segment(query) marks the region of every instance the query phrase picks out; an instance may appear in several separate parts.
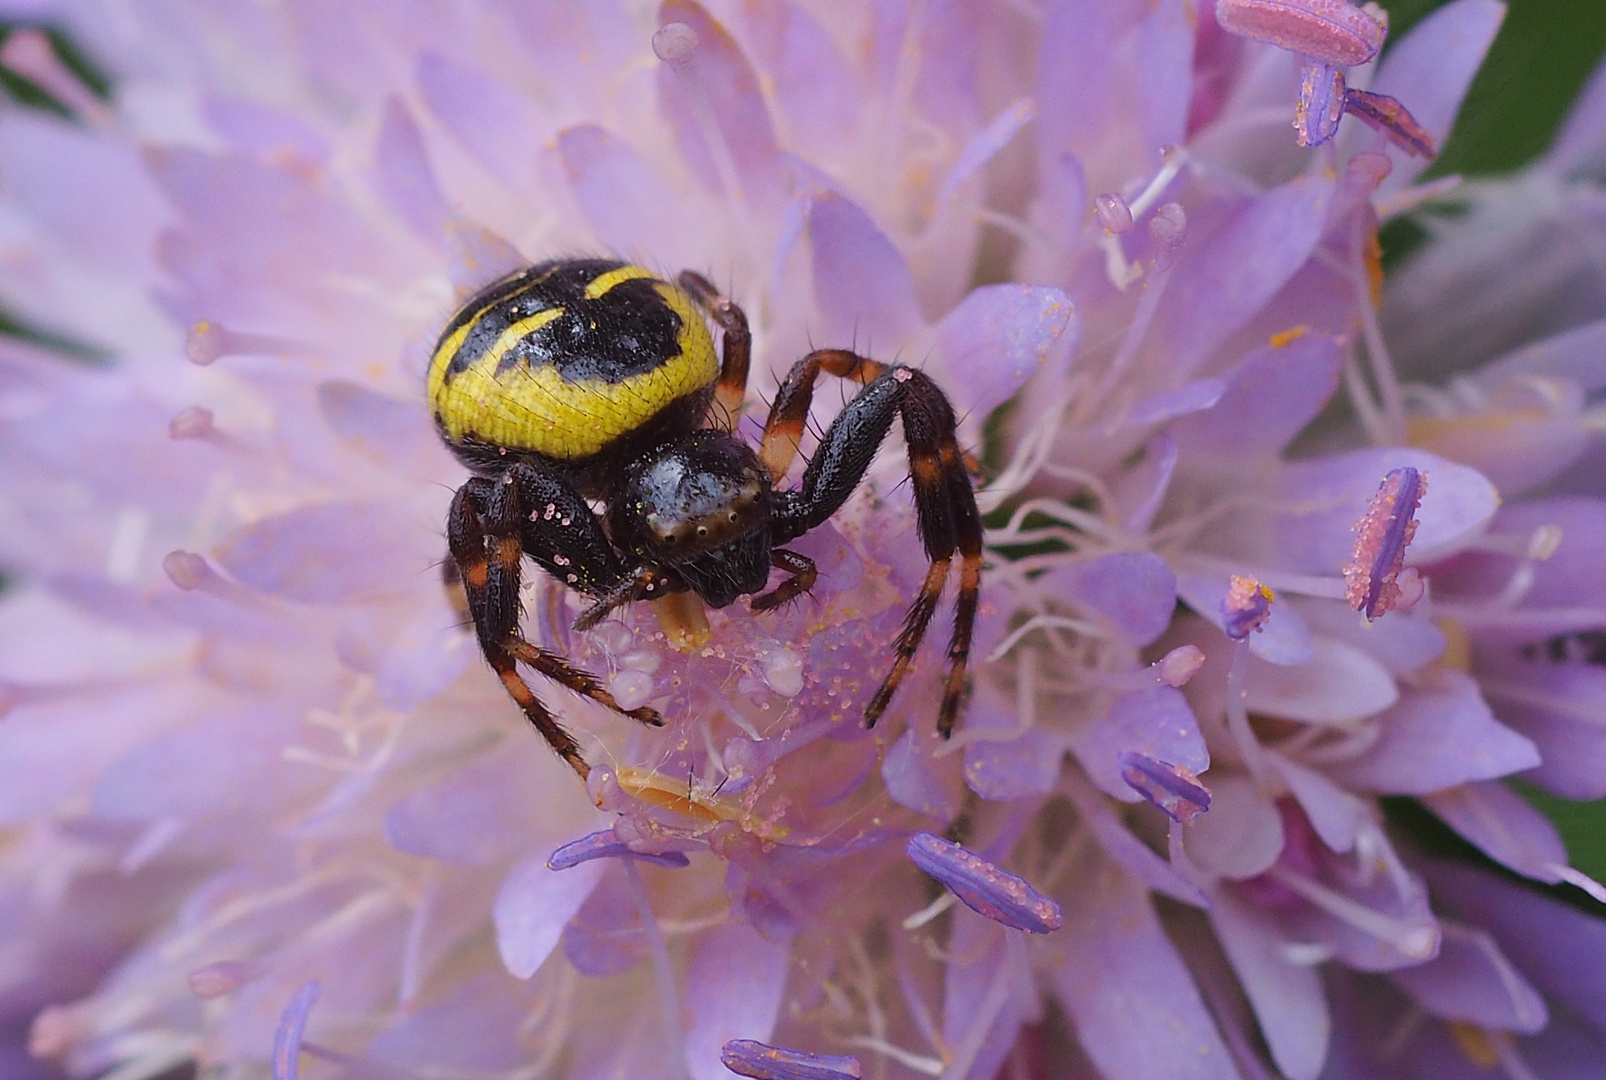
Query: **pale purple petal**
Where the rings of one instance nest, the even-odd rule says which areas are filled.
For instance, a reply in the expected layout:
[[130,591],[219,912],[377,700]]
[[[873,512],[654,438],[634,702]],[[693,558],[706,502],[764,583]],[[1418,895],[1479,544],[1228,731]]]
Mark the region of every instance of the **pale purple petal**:
[[1377,718],[1382,733],[1363,754],[1329,767],[1330,775],[1352,787],[1380,793],[1421,795],[1469,782],[1507,775],[1534,766],[1541,760],[1533,743],[1495,721],[1471,677],[1445,670],[1434,687],[1407,690],[1394,706]]
[[829,32],[807,10],[789,0],[742,7],[742,20],[756,59],[770,75],[773,100],[786,120],[790,134],[805,148],[825,151],[834,146],[859,118],[858,102],[865,89],[857,71],[844,62]]
[[1242,986],[1279,1070],[1290,1080],[1316,1080],[1325,1062],[1331,1023],[1318,969],[1292,961],[1287,954],[1287,945],[1274,914],[1242,902],[1227,888],[1213,891],[1208,914],[1213,928]]
[[1110,624],[1133,646],[1149,645],[1166,629],[1177,601],[1177,578],[1168,565],[1155,555],[1144,551],[1101,556],[1046,575],[1038,583],[1044,592],[1059,597],[1100,616]]
[[[739,192],[726,191],[728,181],[721,172],[721,158],[728,159],[746,198],[768,201],[778,198],[777,146],[756,74],[730,33],[694,0],[667,0],[658,10],[660,32],[654,39],[654,48],[669,47],[671,59],[661,59],[658,76],[660,106],[677,139],[683,157],[707,189],[736,198]],[[660,39],[678,26],[692,37],[661,47]],[[722,145],[709,146],[709,134]]]
[[1606,170],[1606,66],[1598,66],[1578,98],[1571,107],[1545,160],[1548,165],[1561,174],[1590,173],[1598,174]]
[[1093,858],[1078,873],[1064,928],[1057,937],[1066,962],[1051,972],[1051,984],[1075,1026],[1080,1043],[1101,1075],[1111,1080],[1234,1080],[1238,1074],[1188,971],[1162,927],[1142,887],[1113,864]]
[[1246,703],[1250,711],[1311,723],[1343,725],[1358,721],[1393,705],[1400,695],[1394,679],[1378,661],[1356,648],[1328,638],[1315,637],[1310,661],[1297,667],[1268,664],[1251,658],[1246,679]]
[[565,925],[576,913],[600,880],[607,863],[600,861],[585,864],[563,874],[549,870],[543,853],[528,856],[513,867],[503,880],[495,900],[493,911],[499,951],[506,969],[517,978],[526,979],[535,974],[558,944]]
[[862,209],[842,195],[827,193],[816,198],[809,212],[808,226],[813,256],[813,278],[816,303],[824,323],[818,330],[820,344],[890,355],[924,326],[907,261]]
[[550,775],[544,764],[521,746],[478,758],[439,783],[418,789],[390,808],[384,819],[384,838],[398,851],[455,865],[486,865],[511,858],[529,844],[531,836],[544,834],[551,827],[542,821],[538,805],[526,795]]
[[1483,530],[1499,506],[1499,494],[1480,473],[1431,454],[1409,448],[1360,450],[1288,465],[1280,473],[1278,498],[1294,509],[1257,525],[1255,515],[1245,515],[1244,526],[1269,530],[1281,565],[1317,573],[1333,574],[1348,561],[1353,540],[1352,525],[1364,512],[1381,478],[1393,469],[1409,466],[1426,475],[1430,485],[1417,516],[1418,527],[1409,558],[1410,565],[1431,562]]
[[1500,782],[1487,781],[1468,784],[1425,795],[1422,802],[1459,834],[1497,862],[1525,876],[1549,883],[1559,882],[1568,862],[1568,855],[1556,827],[1532,804]]
[[[1417,121],[1442,143],[1450,131],[1467,90],[1505,16],[1505,4],[1497,0],[1455,0],[1433,12],[1395,42],[1379,66],[1377,78],[1370,90],[1396,98],[1408,108]],[[1395,170],[1380,188],[1380,197],[1405,188],[1430,162],[1409,157],[1397,161]]]
[[1487,391],[1493,391],[1515,377],[1527,375],[1548,376],[1574,383],[1589,394],[1606,387],[1606,365],[1601,359],[1606,350],[1606,319],[1601,319],[1525,345],[1479,368],[1467,377]]
[[1185,833],[1185,846],[1190,859],[1201,869],[1213,876],[1240,879],[1250,878],[1262,873],[1276,861],[1284,846],[1283,823],[1275,803],[1244,775],[1211,773],[1210,780],[1212,799],[1210,813],[1201,815]]
[[1226,390],[1225,381],[1215,378],[1191,381],[1176,389],[1160,392],[1137,403],[1125,419],[1125,425],[1134,427],[1163,422],[1207,410],[1216,405]]
[[1292,794],[1322,842],[1335,852],[1347,852],[1353,849],[1359,827],[1370,820],[1375,811],[1371,804],[1363,801],[1329,778],[1321,771],[1300,765],[1272,752],[1268,757],[1282,775]]
[[857,1080],[863,1075],[859,1061],[855,1057],[823,1055],[777,1047],[753,1040],[739,1039],[728,1042],[722,1049],[721,1061],[733,1073],[758,1080]]
[[[303,603],[344,603],[393,593],[410,586],[441,557],[427,530],[403,507],[390,503],[352,501],[312,505],[258,521],[231,534],[214,552],[219,564],[237,580],[255,590]],[[387,539],[381,546],[374,542],[379,536]]]
[[1199,774],[1208,769],[1210,759],[1193,712],[1181,691],[1168,686],[1156,685],[1112,696],[1106,715],[1080,728],[1074,736],[1073,749],[1089,778],[1105,793],[1130,803],[1138,797],[1123,778],[1119,755],[1129,752],[1141,753]]
[[443,589],[438,601],[424,604],[397,629],[374,672],[378,696],[389,708],[412,709],[447,689],[461,674],[481,658],[472,632],[458,624],[457,616],[448,603]]
[[342,380],[330,380],[317,385],[317,400],[322,415],[336,435],[349,445],[371,457],[396,466],[427,462],[438,465],[444,457],[438,440],[432,437],[427,413],[421,401],[399,399],[359,384]]
[[1062,911],[1056,902],[1040,893],[1023,879],[985,860],[959,845],[927,832],[920,832],[909,841],[906,851],[911,861],[923,871],[945,885],[963,902],[981,915],[1012,928],[1042,934],[1058,929],[1062,921]]
[[959,811],[963,785],[958,754],[939,759],[932,757],[932,752],[940,743],[934,735],[918,733],[912,726],[888,750],[881,771],[889,796],[900,805],[935,818],[947,820]]
[[518,1036],[521,1023],[527,1016],[528,1004],[509,990],[508,980],[498,974],[483,974],[448,992],[443,999],[409,1011],[366,1046],[365,1056],[396,1071],[392,1075],[407,1076],[420,1061],[429,1061],[433,1067],[469,1073],[504,1073],[514,1071],[528,1062],[529,1051]]
[[1523,778],[1570,799],[1596,799],[1606,796],[1606,728],[1599,722],[1601,702],[1606,700],[1606,671],[1592,664],[1537,661],[1514,656],[1501,661],[1480,657],[1480,685],[1497,718],[1537,743],[1543,760]]
[[1436,903],[1467,923],[1487,930],[1517,969],[1551,1002],[1560,1003],[1589,1019],[1598,1028],[1606,1028],[1606,921],[1504,880],[1494,874],[1463,864],[1435,861],[1424,865],[1423,871],[1433,889]]
[[324,165],[328,160],[329,144],[314,128],[292,112],[250,99],[218,95],[207,98],[202,107],[208,126],[232,148],[266,159],[292,157],[311,164]]
[[1307,624],[1318,633],[1362,650],[1394,675],[1407,674],[1444,655],[1447,642],[1444,632],[1433,622],[1419,613],[1394,612],[1374,622],[1363,621],[1346,605],[1328,600],[1284,597],[1284,602],[1296,606]]
[[1491,1029],[1532,1033],[1542,1029],[1549,1019],[1544,1000],[1506,957],[1488,934],[1477,930],[1447,928],[1438,956],[1426,964],[1393,971],[1391,978],[1433,1014]]
[[1152,148],[1183,145],[1190,101],[1195,87],[1188,68],[1193,55],[1197,13],[1185,0],[1161,0],[1151,5],[1138,25],[1133,36],[1138,92],[1138,110],[1144,143]]
[[693,1080],[728,1080],[729,1074],[720,1060],[724,1046],[734,1038],[767,1040],[773,1031],[787,979],[791,953],[787,942],[770,942],[746,922],[728,922],[702,937],[690,961],[685,979],[688,1026],[685,1037],[685,1061]]
[[[1059,778],[1064,751],[1063,741],[1042,730],[1034,728],[1017,738],[1009,740],[980,739],[966,743],[964,754],[964,776],[969,788],[988,800],[1012,800],[1050,794]],[[967,732],[977,730],[975,705],[973,701],[965,722]]]
[[[557,151],[572,192],[594,236],[605,249],[631,257],[658,260],[690,261],[694,252],[686,245],[686,227],[689,223],[680,200],[658,172],[632,148],[601,126],[587,124],[565,129],[557,138]],[[671,262],[662,269],[671,273],[680,268]]]
[[1161,320],[1165,339],[1172,349],[1175,375],[1189,375],[1215,352],[1230,335],[1247,323],[1308,259],[1321,234],[1335,185],[1330,179],[1304,177],[1253,198],[1207,236],[1190,234],[1167,290],[1167,300]]
[[532,175],[545,121],[528,98],[482,69],[433,52],[420,56],[416,65],[417,86],[425,104],[441,123],[442,128],[506,182],[522,185]]
[[451,213],[437,180],[420,132],[410,112],[401,101],[393,99],[387,105],[375,155],[375,186],[397,217],[408,224],[421,239],[437,244],[444,236]]
[[1123,870],[1146,887],[1183,903],[1202,908],[1208,906],[1208,900],[1197,884],[1185,877],[1128,830],[1112,811],[1107,800],[1075,771],[1066,774],[1066,791],[1103,852],[1121,866]]
[[1074,306],[1059,289],[1004,284],[987,286],[974,290],[939,322],[936,329],[937,350],[948,379],[945,385],[958,412],[979,422],[1016,393],[1050,356],[1075,346],[1080,324]]
[[954,960],[947,965],[943,985],[941,1037],[956,1075],[995,1076],[1018,1039],[1023,1022],[1041,1015],[1041,1007],[1028,971],[1019,961],[1027,955],[1019,940],[1010,941],[1011,931],[961,908],[953,917],[948,941],[954,952]]

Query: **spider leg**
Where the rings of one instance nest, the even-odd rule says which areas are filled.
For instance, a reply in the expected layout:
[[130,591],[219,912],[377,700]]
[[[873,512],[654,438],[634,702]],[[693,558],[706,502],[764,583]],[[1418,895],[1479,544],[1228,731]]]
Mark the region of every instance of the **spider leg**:
[[773,610],[810,591],[817,580],[817,571],[814,561],[797,553],[778,548],[771,551],[771,565],[789,572],[791,576],[771,590],[755,597],[750,602],[750,609],[756,612]]
[[798,452],[807,421],[815,383],[821,371],[865,385],[888,370],[888,366],[845,350],[816,350],[795,363],[779,387],[764,429],[760,450],[761,459],[770,472],[773,482],[780,483]]
[[[524,640],[519,630],[522,559],[527,552],[562,581],[567,568],[577,568],[567,582],[574,588],[582,582],[594,589],[613,585],[610,574],[623,576],[611,548],[604,559],[595,548],[573,540],[602,536],[600,526],[579,496],[570,490],[563,502],[534,502],[534,512],[526,512],[528,494],[546,491],[550,485],[568,487],[525,466],[515,466],[497,478],[472,477],[457,491],[449,510],[447,527],[448,549],[462,583],[481,651],[511,697],[549,744],[584,780],[590,771],[576,741],[541,701],[516,669],[520,661],[573,691],[644,723],[661,724],[661,718],[651,709],[622,710],[594,677]],[[527,542],[556,531],[567,542],[560,551],[549,546],[528,550]]]
[[706,277],[688,270],[678,274],[677,283],[723,331],[722,360],[720,373],[715,388],[715,398],[711,416],[715,426],[727,432],[733,432],[742,412],[749,372],[751,348],[751,334],[745,312],[727,297],[720,293]]
[[761,454],[771,468],[788,466],[812,397],[813,381],[821,371],[867,383],[830,425],[797,490],[781,493],[773,517],[775,543],[781,544],[812,529],[835,513],[859,484],[896,416],[901,420],[908,448],[919,531],[931,567],[894,644],[894,664],[866,708],[866,726],[873,726],[885,710],[914,657],[938,605],[955,555],[960,560],[960,583],[948,653],[948,672],[936,729],[945,739],[951,735],[962,700],[979,595],[983,531],[966,462],[956,440],[956,414],[942,391],[923,373],[903,365],[884,365],[842,350],[821,350],[799,361],[783,384],[766,431]]

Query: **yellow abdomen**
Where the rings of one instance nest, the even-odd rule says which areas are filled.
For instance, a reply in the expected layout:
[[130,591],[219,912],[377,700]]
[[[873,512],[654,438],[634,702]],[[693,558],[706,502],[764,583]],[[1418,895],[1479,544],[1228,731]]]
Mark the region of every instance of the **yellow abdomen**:
[[588,259],[548,262],[505,277],[471,298],[449,324],[433,355],[427,379],[428,400],[442,437],[455,448],[470,444],[539,454],[563,462],[588,458],[645,424],[676,400],[706,391],[717,380],[719,365],[706,324],[689,295],[640,267],[609,260]]

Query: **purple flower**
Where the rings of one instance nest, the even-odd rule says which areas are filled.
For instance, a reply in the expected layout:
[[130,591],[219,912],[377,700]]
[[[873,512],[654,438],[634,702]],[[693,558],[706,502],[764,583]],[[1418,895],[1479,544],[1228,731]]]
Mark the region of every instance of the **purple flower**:
[[[1412,798],[1513,875],[1602,895],[1507,777],[1582,799],[1606,794],[1598,703],[1606,627],[1606,497],[1597,460],[1606,290],[1571,235],[1593,236],[1606,134],[1599,79],[1548,158],[1520,177],[1460,188],[1415,183],[1500,22],[1495,0],[1453,1],[1380,53],[1382,16],[1339,0],[1050,0],[1035,17],[983,0],[864,5],[540,3],[282,5],[207,13],[156,0],[142,5],[58,4],[52,16],[114,75],[103,100],[33,30],[12,33],[0,54],[68,111],[0,113],[5,309],[105,362],[67,359],[57,347],[0,339],[0,828],[0,906],[8,925],[0,1068],[20,1076],[151,1077],[181,1068],[256,1074],[884,1077],[1056,1077],[1072,1066],[1110,1079],[1442,1075],[1491,1059],[1514,1075],[1590,1067],[1606,1035],[1588,975],[1606,956],[1595,922],[1470,864],[1435,861],[1383,809]],[[588,251],[704,273],[747,311],[754,330],[752,391],[737,433],[756,443],[777,376],[816,345],[916,364],[953,398],[990,529],[965,713],[949,740],[937,731],[944,656],[925,644],[879,725],[862,725],[928,567],[897,437],[832,519],[789,546],[819,568],[813,590],[780,611],[710,610],[706,637],[681,637],[644,602],[577,632],[587,601],[527,564],[521,625],[532,643],[595,675],[620,707],[661,713],[655,729],[538,682],[593,767],[582,785],[508,701],[439,574],[447,506],[464,473],[434,437],[422,390],[431,345],[463,295],[532,260]],[[1375,237],[1384,219],[1449,201],[1460,208],[1404,270],[1383,280]],[[854,389],[817,393],[802,455]]]

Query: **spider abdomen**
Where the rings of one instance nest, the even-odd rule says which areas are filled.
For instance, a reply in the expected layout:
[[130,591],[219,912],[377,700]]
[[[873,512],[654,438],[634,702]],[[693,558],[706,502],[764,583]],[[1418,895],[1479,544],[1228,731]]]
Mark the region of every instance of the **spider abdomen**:
[[[442,438],[466,462],[480,471],[506,453],[534,455],[555,463],[577,463],[613,450],[620,441],[661,426],[694,427],[711,397],[720,369],[708,328],[690,296],[641,267],[606,259],[571,259],[543,263],[506,276],[472,297],[443,331],[431,361],[427,386],[429,405]],[[675,418],[672,426],[656,423],[659,415]]]

